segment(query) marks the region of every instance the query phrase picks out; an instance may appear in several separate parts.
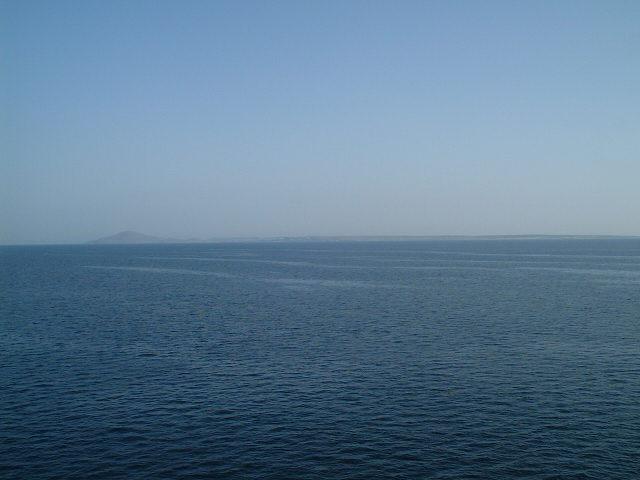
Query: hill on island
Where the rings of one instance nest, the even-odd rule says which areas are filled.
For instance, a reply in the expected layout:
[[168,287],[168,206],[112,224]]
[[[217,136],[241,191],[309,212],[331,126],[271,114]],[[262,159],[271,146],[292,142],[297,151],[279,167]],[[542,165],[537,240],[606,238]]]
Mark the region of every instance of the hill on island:
[[100,238],[89,242],[91,244],[143,244],[166,243],[182,243],[194,240],[182,240],[178,239],[157,237],[133,231],[123,231],[114,235]]

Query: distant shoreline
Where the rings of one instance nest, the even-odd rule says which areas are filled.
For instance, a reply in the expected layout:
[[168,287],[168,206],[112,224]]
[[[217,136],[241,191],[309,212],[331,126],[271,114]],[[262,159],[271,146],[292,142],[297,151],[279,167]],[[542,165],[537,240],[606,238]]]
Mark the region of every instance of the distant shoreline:
[[111,245],[115,246],[136,245],[177,245],[231,243],[261,243],[306,242],[372,242],[395,241],[399,242],[451,240],[467,241],[516,240],[626,240],[640,239],[640,235],[560,235],[532,234],[530,235],[381,235],[345,236],[285,236],[263,237],[225,237],[205,239],[180,239],[146,236],[132,240],[124,239],[115,239],[111,237],[84,242],[68,243],[38,243],[2,244],[0,247],[23,246],[60,246],[69,245],[104,246]]

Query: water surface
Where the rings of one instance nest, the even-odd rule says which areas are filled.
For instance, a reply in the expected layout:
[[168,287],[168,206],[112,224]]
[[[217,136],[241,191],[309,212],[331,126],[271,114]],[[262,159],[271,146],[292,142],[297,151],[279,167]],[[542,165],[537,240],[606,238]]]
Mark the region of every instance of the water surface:
[[309,242],[184,245],[4,247],[0,250],[0,476],[7,479],[92,478],[368,479],[372,478],[497,479],[504,478],[633,479],[640,469],[640,240],[447,240],[392,242]]

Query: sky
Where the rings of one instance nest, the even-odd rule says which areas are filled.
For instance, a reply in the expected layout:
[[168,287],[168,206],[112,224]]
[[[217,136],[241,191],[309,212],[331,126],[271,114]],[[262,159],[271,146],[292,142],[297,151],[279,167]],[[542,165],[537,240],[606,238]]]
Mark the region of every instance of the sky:
[[576,234],[640,235],[640,3],[636,1],[254,1],[0,1],[0,243],[74,243],[130,229],[160,236],[212,238],[226,236]]

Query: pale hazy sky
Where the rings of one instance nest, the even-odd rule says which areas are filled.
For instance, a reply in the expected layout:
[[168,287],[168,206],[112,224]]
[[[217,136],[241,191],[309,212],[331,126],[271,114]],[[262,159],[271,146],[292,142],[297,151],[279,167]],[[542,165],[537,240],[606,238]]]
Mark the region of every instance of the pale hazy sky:
[[157,235],[188,236],[391,234],[640,234],[640,1],[256,1],[0,1],[0,243],[77,242],[129,229]]

